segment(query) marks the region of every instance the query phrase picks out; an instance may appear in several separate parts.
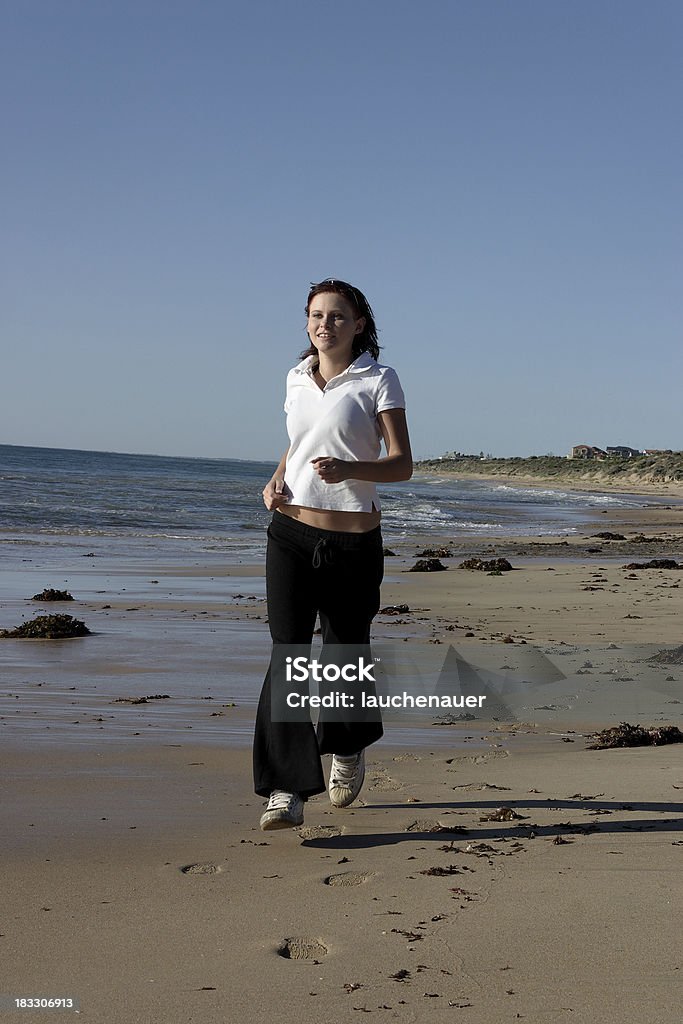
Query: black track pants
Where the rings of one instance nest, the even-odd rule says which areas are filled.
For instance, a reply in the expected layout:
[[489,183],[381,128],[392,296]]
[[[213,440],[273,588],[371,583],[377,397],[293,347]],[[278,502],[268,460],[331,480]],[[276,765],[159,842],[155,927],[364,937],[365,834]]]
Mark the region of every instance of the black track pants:
[[[379,608],[381,583],[383,575],[383,544],[380,526],[366,533],[336,532],[311,527],[276,511],[268,528],[266,567],[268,619],[273,644],[310,646],[317,613],[320,617],[323,644],[369,645],[371,623]],[[344,713],[336,710],[333,720],[325,721],[325,712],[321,711],[316,731],[311,721],[271,721],[271,685],[274,674],[269,666],[260,696],[255,727],[253,754],[255,793],[267,797],[275,789],[298,793],[305,799],[326,789],[320,757],[324,753],[349,754],[359,751],[381,737],[383,730],[379,711],[363,721],[345,719]]]

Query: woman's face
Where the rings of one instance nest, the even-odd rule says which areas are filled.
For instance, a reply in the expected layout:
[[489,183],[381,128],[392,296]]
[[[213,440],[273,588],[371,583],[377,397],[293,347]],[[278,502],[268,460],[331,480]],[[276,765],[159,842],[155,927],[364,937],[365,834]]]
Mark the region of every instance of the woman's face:
[[324,292],[313,297],[309,306],[307,329],[310,341],[320,354],[329,355],[336,362],[346,360],[348,365],[352,360],[352,347],[355,336],[363,331],[365,324],[365,318],[356,316],[356,312],[352,304],[342,295],[332,292]]

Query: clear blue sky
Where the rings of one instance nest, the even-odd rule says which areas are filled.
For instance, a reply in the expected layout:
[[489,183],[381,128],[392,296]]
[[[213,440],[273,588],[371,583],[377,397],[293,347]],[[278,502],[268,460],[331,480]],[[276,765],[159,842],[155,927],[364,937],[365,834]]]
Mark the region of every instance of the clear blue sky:
[[452,449],[507,455],[562,453],[578,442],[682,449],[682,72],[683,6],[679,0],[553,2],[549,0],[387,0],[224,2],[137,0],[4,0],[0,5],[0,80],[2,85],[0,441],[11,443],[185,455],[277,459],[286,443],[282,405],[285,373],[305,344],[303,306],[310,280],[343,277],[364,289],[377,314],[383,361],[396,367],[405,388],[414,453],[421,458]]

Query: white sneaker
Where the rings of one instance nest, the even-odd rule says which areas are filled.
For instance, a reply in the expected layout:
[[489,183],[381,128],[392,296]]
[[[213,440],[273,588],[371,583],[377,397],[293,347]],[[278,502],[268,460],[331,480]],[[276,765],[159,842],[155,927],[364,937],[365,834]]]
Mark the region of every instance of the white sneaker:
[[303,802],[298,793],[290,793],[279,790],[275,790],[271,793],[267,807],[260,820],[260,827],[262,831],[290,828],[302,825],[304,820],[303,809]]
[[354,801],[360,792],[363,784],[365,772],[365,766],[364,749],[358,753],[347,756],[333,754],[332,765],[329,778],[329,794],[332,805],[336,807],[346,807]]

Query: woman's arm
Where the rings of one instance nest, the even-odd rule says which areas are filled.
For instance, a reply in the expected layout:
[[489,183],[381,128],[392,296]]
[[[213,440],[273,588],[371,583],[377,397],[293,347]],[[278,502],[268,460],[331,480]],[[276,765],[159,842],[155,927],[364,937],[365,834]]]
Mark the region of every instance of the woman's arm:
[[378,413],[377,419],[385,442],[387,456],[374,461],[345,461],[323,455],[311,461],[322,480],[328,483],[337,483],[347,479],[356,479],[382,483],[396,482],[410,479],[413,471],[412,455],[406,418],[404,409],[393,409]]
[[287,456],[289,451],[289,445],[280,461],[276,470],[272,477],[262,492],[264,503],[268,510],[273,510],[288,502],[289,498],[289,494],[284,480]]

